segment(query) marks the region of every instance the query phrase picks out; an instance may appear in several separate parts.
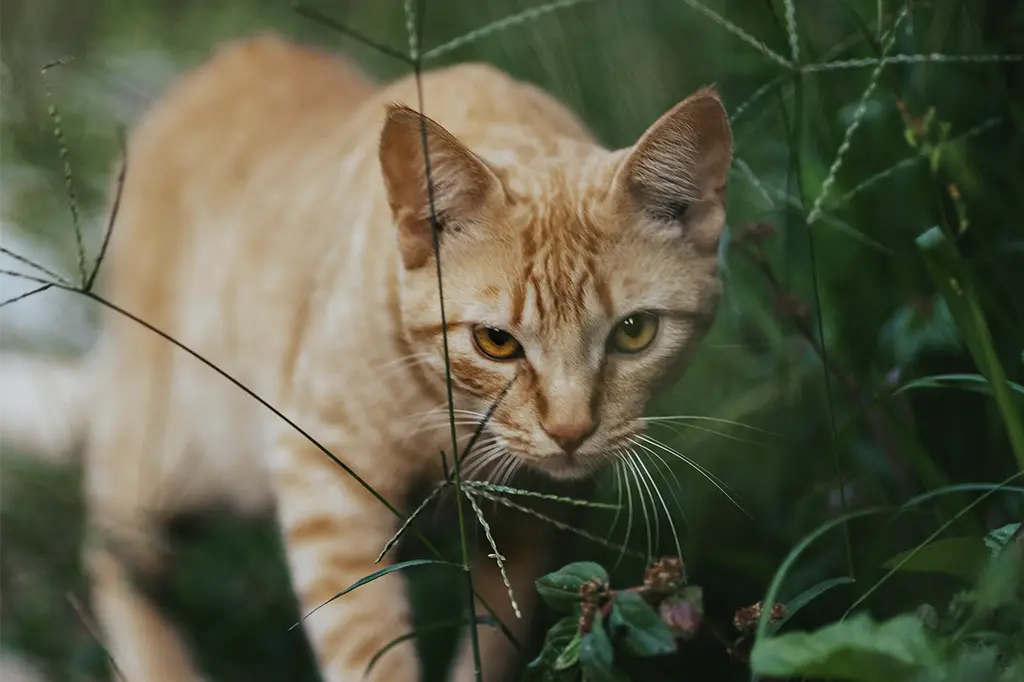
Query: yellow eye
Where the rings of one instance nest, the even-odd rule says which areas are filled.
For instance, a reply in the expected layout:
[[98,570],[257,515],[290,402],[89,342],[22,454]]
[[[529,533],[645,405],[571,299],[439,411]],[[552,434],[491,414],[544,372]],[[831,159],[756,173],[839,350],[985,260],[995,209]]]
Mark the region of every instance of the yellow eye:
[[524,357],[523,349],[517,340],[507,331],[493,327],[479,326],[473,329],[473,335],[477,348],[486,356],[495,360],[509,360]]
[[637,312],[621,320],[612,331],[609,340],[609,345],[613,351],[621,353],[637,353],[648,347],[654,339],[657,333],[659,325],[659,319],[656,315],[645,312]]

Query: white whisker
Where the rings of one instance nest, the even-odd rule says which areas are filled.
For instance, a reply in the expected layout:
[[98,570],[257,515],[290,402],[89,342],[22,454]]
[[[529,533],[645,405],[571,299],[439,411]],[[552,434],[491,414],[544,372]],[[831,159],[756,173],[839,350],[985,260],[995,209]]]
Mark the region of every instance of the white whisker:
[[720,437],[737,442],[753,445],[761,445],[761,442],[726,433],[713,429],[692,424],[683,423],[661,422],[651,422],[653,426],[669,429],[681,437],[686,437],[679,427],[683,427],[692,430],[701,432]]
[[460,465],[460,472],[463,479],[472,479],[480,471],[490,465],[494,465],[507,455],[507,447],[503,440],[498,437],[494,437],[479,450],[472,451],[466,461]]
[[675,422],[698,421],[705,421],[728,425],[758,432],[767,435],[779,437],[780,434],[751,425],[740,422],[727,419],[702,415],[665,415],[663,416],[654,416],[640,417],[639,420],[646,422]]
[[646,534],[646,557],[649,563],[653,555],[652,541],[651,524],[646,502],[644,495],[644,489],[642,485],[634,462],[635,452],[631,449],[628,456],[624,461],[627,466],[627,472],[631,474],[637,487],[637,492],[644,517],[644,521]]
[[399,371],[413,367],[430,359],[434,355],[431,353],[415,353],[380,364],[375,370],[376,376],[378,380],[393,377]]
[[[642,448],[656,460],[655,465],[661,475],[673,498],[684,522],[688,525],[688,519],[678,496],[675,490],[682,492],[683,487],[677,475],[663,455],[643,444],[636,442],[635,444]],[[664,466],[667,475],[658,467],[658,463]],[[671,475],[673,482],[668,482],[668,475]]]
[[[670,512],[664,498],[645,463],[638,455],[636,462],[646,476],[659,500],[666,515],[673,537],[677,557],[682,557],[681,547],[676,527]],[[644,450],[650,450],[639,443],[633,442]]]
[[660,515],[658,511],[655,498],[656,492],[648,481],[649,476],[645,476],[646,470],[638,453],[633,449],[631,460],[640,482],[645,488],[650,503],[651,513],[653,517],[653,531],[651,545],[653,552],[650,557],[660,553],[659,547],[661,533],[660,524]]
[[701,474],[725,495],[730,502],[751,519],[753,518],[734,498],[730,493],[728,487],[715,475],[699,463],[652,437],[644,434],[638,434],[638,438],[685,462]]

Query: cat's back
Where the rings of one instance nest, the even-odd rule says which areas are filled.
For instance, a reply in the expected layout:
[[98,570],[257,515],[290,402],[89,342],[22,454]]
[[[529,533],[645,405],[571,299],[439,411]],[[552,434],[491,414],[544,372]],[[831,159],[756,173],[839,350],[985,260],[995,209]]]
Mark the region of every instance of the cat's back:
[[[353,62],[339,55],[295,44],[271,33],[225,43],[203,62],[177,79],[157,101],[132,134],[132,154],[142,157],[155,153],[176,160],[193,172],[217,156],[245,153],[247,159],[257,159],[285,135],[296,132],[311,118],[330,116],[340,123],[378,88]],[[215,146],[201,149],[199,141],[216,142]]]
[[[259,233],[273,232],[272,218],[261,204],[301,193],[288,183],[300,181],[304,159],[323,146],[319,141],[337,131],[378,87],[349,60],[334,54],[303,47],[268,33],[223,44],[212,56],[173,82],[129,135],[127,151],[127,168],[108,262],[105,271],[108,292],[124,306],[162,319],[161,294],[175,287],[165,280],[180,278],[182,269],[201,270],[201,264],[189,260],[220,242],[237,245],[243,259],[247,240],[260,240]],[[287,212],[282,205],[278,219]]]

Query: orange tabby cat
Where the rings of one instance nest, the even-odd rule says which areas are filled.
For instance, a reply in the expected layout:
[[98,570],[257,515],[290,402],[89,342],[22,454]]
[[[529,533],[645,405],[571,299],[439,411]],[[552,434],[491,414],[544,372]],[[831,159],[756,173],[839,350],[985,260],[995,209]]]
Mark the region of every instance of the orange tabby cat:
[[[171,88],[129,139],[127,177],[104,279],[105,297],[209,358],[317,438],[389,500],[399,501],[419,479],[441,477],[439,451],[450,445],[431,204],[438,215],[448,338],[461,443],[511,380],[487,428],[490,457],[512,458],[559,480],[583,477],[610,460],[642,426],[639,419],[653,387],[701,336],[714,315],[720,290],[715,271],[732,143],[726,115],[714,91],[702,89],[666,113],[629,149],[605,151],[570,112],[548,95],[489,66],[467,63],[423,75],[426,119],[398,102],[418,102],[413,78],[377,87],[344,60],[264,36],[231,44]],[[306,613],[380,566],[373,563],[399,520],[305,438],[205,365],[137,323],[110,312],[95,350],[77,367],[6,357],[3,432],[13,443],[45,439],[49,421],[84,441],[90,538],[84,553],[92,583],[92,602],[112,655],[130,682],[200,680],[178,633],[128,579],[128,569],[159,563],[158,530],[169,516],[224,500],[244,512],[276,508],[300,609]],[[337,600],[304,621],[325,682],[360,681],[371,655],[410,625],[401,575],[392,573]],[[518,597],[528,613],[533,580],[545,566],[546,548],[522,543],[506,553]],[[372,681],[413,682],[420,674],[413,643],[390,650],[371,672]],[[511,626],[518,625],[492,561],[483,558],[475,568],[478,590]],[[481,633],[487,679],[496,680],[509,663],[507,644],[490,628]],[[467,646],[453,674],[462,681],[473,677]],[[425,170],[423,140],[428,141],[432,199]]]

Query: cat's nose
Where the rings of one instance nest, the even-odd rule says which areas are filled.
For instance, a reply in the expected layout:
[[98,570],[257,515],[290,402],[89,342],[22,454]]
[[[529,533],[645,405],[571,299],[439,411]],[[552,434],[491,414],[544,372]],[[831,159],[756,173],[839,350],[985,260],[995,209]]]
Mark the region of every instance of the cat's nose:
[[588,418],[584,419],[548,422],[541,425],[546,434],[568,454],[573,452],[588,438],[594,433],[598,425],[595,419]]

